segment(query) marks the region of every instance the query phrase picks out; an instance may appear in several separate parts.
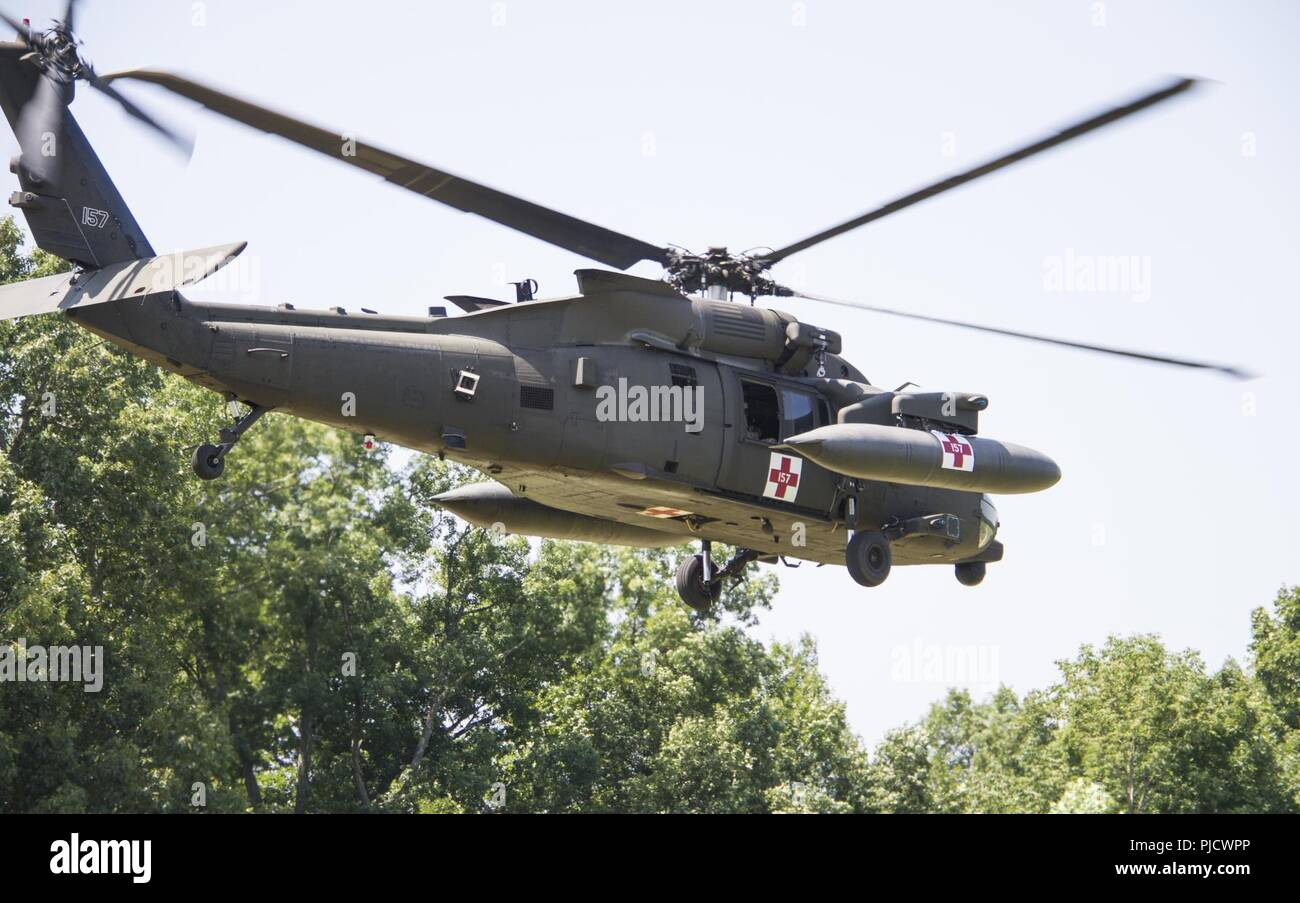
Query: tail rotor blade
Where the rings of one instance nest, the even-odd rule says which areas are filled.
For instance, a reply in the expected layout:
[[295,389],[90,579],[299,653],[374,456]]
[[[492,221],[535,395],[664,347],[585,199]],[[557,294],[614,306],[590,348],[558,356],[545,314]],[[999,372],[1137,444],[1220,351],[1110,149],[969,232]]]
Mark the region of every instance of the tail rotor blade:
[[6,13],[0,12],[0,20],[2,20],[16,31],[19,39],[26,45],[31,46],[31,29],[29,25],[14,19]]

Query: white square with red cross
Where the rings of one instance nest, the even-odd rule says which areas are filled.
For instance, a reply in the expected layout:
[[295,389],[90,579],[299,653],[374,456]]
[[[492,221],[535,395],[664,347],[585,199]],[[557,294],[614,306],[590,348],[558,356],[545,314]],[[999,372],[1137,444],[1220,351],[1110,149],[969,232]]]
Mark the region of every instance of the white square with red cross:
[[959,434],[944,433],[932,429],[932,434],[937,438],[940,444],[943,456],[941,465],[943,469],[949,469],[972,472],[975,465],[975,457],[972,445],[967,438]]
[[774,452],[770,456],[770,464],[763,496],[793,503],[797,495],[801,473],[802,459]]

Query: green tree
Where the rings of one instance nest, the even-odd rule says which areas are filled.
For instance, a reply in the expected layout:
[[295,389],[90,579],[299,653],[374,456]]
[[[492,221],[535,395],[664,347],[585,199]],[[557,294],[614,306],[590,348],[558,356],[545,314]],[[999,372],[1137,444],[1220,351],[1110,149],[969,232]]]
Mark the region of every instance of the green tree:
[[[696,618],[671,596],[668,557],[658,552],[619,552],[617,572],[627,591],[613,599],[613,628],[565,678],[544,689],[536,703],[545,716],[516,740],[509,764],[510,809],[525,811],[750,812],[783,811],[860,811],[866,808],[866,760],[859,743],[848,729],[842,704],[833,700],[820,673],[811,641],[768,649],[745,635],[738,625]],[[766,602],[774,586],[768,581],[754,581],[733,596],[742,613]]]
[[1126,639],[1112,638],[1099,650],[1085,645],[1076,660],[1060,663],[1065,679],[1052,692],[1061,724],[1057,738],[1077,772],[1103,786],[1125,812],[1236,811],[1274,810],[1285,805],[1276,781],[1279,725],[1257,685],[1231,660],[1218,674],[1208,675],[1198,655],[1190,652],[1169,654],[1154,636],[1138,636]]
[[[872,788],[878,808],[888,812],[1249,812],[1296,811],[1296,743],[1275,711],[1262,682],[1230,660],[1217,672],[1209,674],[1195,653],[1169,653],[1154,636],[1109,639],[1100,649],[1085,645],[1075,659],[1059,662],[1063,678],[1045,690],[1032,692],[1022,701],[1004,687],[986,702],[974,704],[967,693],[955,690],[918,725],[889,734],[872,757]],[[1278,634],[1263,632],[1272,643]]]
[[1250,648],[1254,671],[1274,711],[1285,727],[1279,748],[1281,779],[1292,810],[1300,810],[1300,587],[1282,587],[1275,598],[1272,613],[1262,607],[1252,612],[1252,640]]
[[1276,711],[1290,729],[1300,728],[1300,587],[1282,588],[1275,597],[1273,613],[1262,607],[1252,612],[1252,640],[1250,648],[1255,671]]

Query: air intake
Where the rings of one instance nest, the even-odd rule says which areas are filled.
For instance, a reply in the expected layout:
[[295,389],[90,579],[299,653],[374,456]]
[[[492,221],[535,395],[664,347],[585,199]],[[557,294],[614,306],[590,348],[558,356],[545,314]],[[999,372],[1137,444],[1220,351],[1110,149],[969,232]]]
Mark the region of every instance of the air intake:
[[553,410],[554,398],[554,392],[552,388],[520,385],[520,407],[548,411]]

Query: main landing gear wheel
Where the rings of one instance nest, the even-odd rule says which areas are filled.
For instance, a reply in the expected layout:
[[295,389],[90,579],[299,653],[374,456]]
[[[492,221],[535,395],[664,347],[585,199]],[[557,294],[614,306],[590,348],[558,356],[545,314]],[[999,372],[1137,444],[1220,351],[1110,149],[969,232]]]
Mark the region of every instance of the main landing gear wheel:
[[963,562],[955,565],[955,572],[957,580],[964,586],[975,586],[981,583],[986,573],[986,562]]
[[221,476],[224,471],[225,462],[223,449],[219,446],[204,443],[196,448],[192,457],[192,467],[195,475],[204,480],[212,480]]
[[[719,601],[721,593],[721,580],[716,579],[706,586],[704,579],[704,555],[696,554],[683,560],[676,574],[676,588],[683,602],[697,611],[706,611]],[[716,569],[710,560],[709,573],[716,573]]]
[[889,540],[881,533],[873,531],[854,532],[846,548],[846,564],[850,575],[858,584],[868,587],[878,586],[884,582],[891,572],[892,554]]

